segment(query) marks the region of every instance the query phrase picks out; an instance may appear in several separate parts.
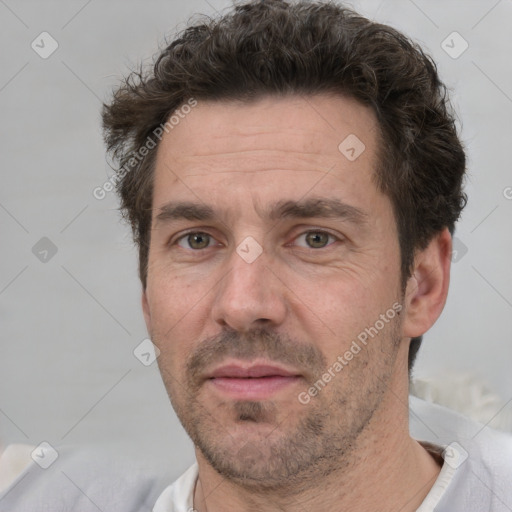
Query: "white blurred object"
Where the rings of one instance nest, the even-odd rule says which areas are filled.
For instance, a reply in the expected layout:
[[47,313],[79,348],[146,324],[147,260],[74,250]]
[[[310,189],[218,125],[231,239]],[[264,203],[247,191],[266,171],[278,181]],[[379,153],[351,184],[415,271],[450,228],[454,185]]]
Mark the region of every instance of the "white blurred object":
[[435,403],[451,409],[492,428],[503,431],[512,432],[512,398],[506,403],[486,385],[478,376],[468,373],[450,372],[452,373],[415,379],[411,382],[410,393],[415,396],[423,399],[428,402]]
[[32,461],[30,455],[35,446],[23,444],[11,444],[6,447],[2,453],[0,446],[0,492],[7,488],[23,471]]

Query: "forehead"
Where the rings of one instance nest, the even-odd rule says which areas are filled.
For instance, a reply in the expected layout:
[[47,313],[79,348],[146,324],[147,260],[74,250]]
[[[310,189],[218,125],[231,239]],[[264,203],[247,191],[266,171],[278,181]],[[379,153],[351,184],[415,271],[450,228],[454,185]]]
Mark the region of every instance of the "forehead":
[[368,196],[370,187],[376,188],[371,179],[377,164],[376,159],[379,129],[373,111],[350,98],[330,95],[267,97],[248,103],[231,101],[200,101],[186,114],[173,117],[180,120],[163,137],[157,152],[154,188],[154,211],[166,202],[177,197],[206,202],[213,200],[228,202],[235,207],[238,200],[241,207],[249,194],[253,203],[261,203],[265,197],[299,197],[314,189],[315,195],[330,194],[334,189],[346,196]]

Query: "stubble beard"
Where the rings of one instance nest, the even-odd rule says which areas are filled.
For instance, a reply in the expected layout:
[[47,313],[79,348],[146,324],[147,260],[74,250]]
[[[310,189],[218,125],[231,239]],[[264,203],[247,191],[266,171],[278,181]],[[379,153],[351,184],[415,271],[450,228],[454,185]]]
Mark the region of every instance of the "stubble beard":
[[[380,405],[390,384],[399,343],[399,321],[398,316],[388,327],[381,340],[372,340],[370,350],[363,350],[315,397],[307,404],[291,408],[300,415],[287,414],[272,401],[245,401],[225,402],[213,408],[200,402],[201,385],[195,380],[199,370],[213,361],[222,361],[226,355],[243,358],[265,356],[277,362],[290,363],[301,370],[308,363],[316,376],[305,388],[319,378],[328,366],[323,355],[313,346],[301,346],[271,332],[259,330],[243,336],[234,332],[225,333],[204,344],[187,362],[186,391],[172,379],[167,378],[161,366],[162,375],[172,404],[184,428],[200,452],[217,473],[233,482],[255,491],[289,493],[318,484],[318,478],[324,478],[335,472],[346,472],[358,459],[358,439],[367,428]],[[224,420],[215,416],[220,409],[225,413]],[[378,344],[387,347],[381,351]],[[248,426],[252,435],[247,435]]]

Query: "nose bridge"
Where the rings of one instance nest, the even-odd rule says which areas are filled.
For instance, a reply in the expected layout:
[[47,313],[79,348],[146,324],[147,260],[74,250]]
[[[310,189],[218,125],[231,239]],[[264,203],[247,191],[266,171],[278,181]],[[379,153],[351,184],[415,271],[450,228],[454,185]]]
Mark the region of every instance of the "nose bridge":
[[272,264],[262,247],[253,237],[246,237],[231,254],[228,263],[227,273],[220,283],[214,299],[213,312],[215,321],[239,330],[251,329],[255,323],[263,321],[279,324],[283,320],[286,308],[284,302],[284,298],[279,281],[271,270]]
[[246,239],[239,244],[233,252],[229,260],[228,274],[224,280],[223,293],[244,303],[261,302],[264,298],[264,294],[265,282],[267,290],[270,284],[268,281],[270,272],[268,268],[269,261],[260,244],[256,245],[255,239],[248,240]]

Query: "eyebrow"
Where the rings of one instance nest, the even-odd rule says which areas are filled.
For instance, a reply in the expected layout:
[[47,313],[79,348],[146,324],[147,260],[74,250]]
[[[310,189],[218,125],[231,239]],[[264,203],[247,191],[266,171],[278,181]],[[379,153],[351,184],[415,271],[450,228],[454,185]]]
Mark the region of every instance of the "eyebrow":
[[[289,218],[338,218],[359,225],[366,223],[368,215],[362,210],[354,206],[345,203],[335,198],[313,198],[298,200],[282,200],[275,203],[267,210],[266,215],[270,220]],[[155,218],[156,224],[174,220],[209,221],[219,217],[214,208],[206,204],[184,201],[170,202],[162,206]]]

